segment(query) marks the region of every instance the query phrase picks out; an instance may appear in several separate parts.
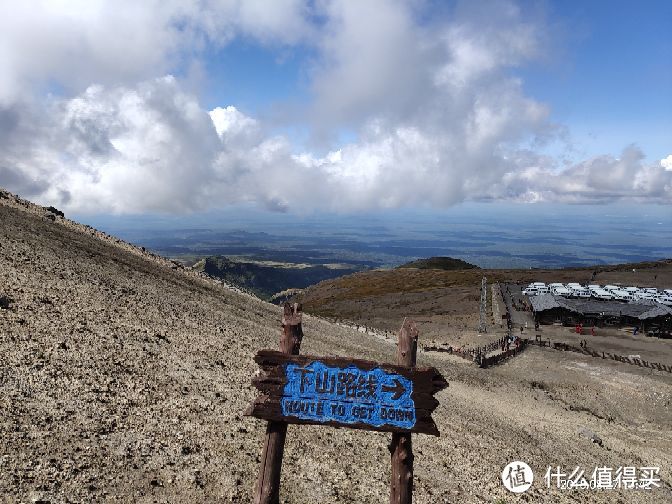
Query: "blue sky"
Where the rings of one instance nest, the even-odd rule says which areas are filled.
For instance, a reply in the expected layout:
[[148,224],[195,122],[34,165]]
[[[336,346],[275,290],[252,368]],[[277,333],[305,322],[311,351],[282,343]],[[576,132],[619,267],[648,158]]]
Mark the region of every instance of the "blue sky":
[[210,109],[225,104],[235,104],[243,112],[249,115],[256,115],[267,113],[275,104],[288,101],[307,101],[306,96],[309,92],[306,74],[309,63],[309,56],[300,48],[277,51],[249,40],[237,40],[224,48],[209,50],[204,56],[204,66],[207,77],[207,91],[203,104]]
[[549,8],[560,28],[557,59],[523,73],[527,91],[552,105],[554,119],[568,125],[578,140],[589,148],[592,155],[607,152],[615,152],[627,142],[639,144],[652,159],[659,159],[669,154],[672,132],[672,39],[668,26],[672,20],[672,3],[664,1],[627,2],[594,0],[586,2],[554,2]]
[[[526,92],[551,106],[552,119],[571,128],[573,138],[587,155],[618,154],[629,143],[640,145],[651,159],[660,159],[668,155],[671,148],[672,126],[672,38],[668,26],[672,19],[672,2],[647,0],[634,7],[631,1],[592,0],[588,2],[557,1],[538,5],[548,18],[554,38],[547,56],[511,73],[521,77]],[[203,56],[206,79],[204,105],[211,108],[229,102],[248,115],[273,115],[273,108],[283,103],[306,104],[310,99],[309,73],[316,57],[313,51],[303,46],[288,48],[269,47],[250,39],[235,40],[224,48],[208,50]],[[440,11],[448,18],[452,11],[443,7]]]
[[184,214],[251,205],[266,212],[336,214],[387,211],[408,207],[441,210],[466,202],[497,202],[505,204],[670,204],[672,200],[672,44],[670,2],[489,1],[371,0],[364,1],[236,0],[176,2],[109,0],[28,1],[0,7],[0,41],[6,50],[0,59],[0,185],[24,196],[82,214]]

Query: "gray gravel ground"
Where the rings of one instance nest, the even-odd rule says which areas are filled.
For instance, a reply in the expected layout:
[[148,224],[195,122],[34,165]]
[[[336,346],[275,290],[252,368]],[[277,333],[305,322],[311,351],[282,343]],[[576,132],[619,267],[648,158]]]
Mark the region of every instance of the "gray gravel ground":
[[[205,278],[92,229],[50,214],[0,191],[0,301],[0,369],[0,502],[250,502],[265,426],[263,422],[241,415],[256,393],[249,382],[257,370],[252,358],[259,348],[276,348],[280,331],[280,309]],[[415,436],[415,503],[511,502],[671,502],[672,425],[670,375],[611,362],[533,348],[504,365],[484,371],[448,355],[420,355],[420,363],[439,366],[451,385],[437,396],[441,403],[435,414],[442,437]],[[290,426],[283,470],[282,502],[296,503],[380,503],[388,500],[390,435],[320,427]],[[542,484],[547,465],[592,469],[596,466],[660,465],[663,488],[650,491],[549,490]],[[394,343],[307,316],[302,353],[344,355],[381,360],[393,359]],[[515,459],[525,460],[535,471],[535,485],[526,494],[515,496],[504,489],[499,476],[504,466]],[[600,435],[602,447],[585,436],[586,429]]]

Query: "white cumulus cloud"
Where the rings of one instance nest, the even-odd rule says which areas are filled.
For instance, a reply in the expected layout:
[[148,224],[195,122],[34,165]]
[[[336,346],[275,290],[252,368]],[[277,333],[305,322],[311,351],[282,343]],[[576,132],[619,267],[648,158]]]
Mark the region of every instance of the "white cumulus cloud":
[[[251,201],[274,211],[301,210],[349,211],[406,206],[445,206],[466,200],[552,201],[605,203],[623,200],[672,203],[672,155],[654,164],[635,146],[628,146],[617,156],[607,153],[568,166],[534,150],[534,146],[562,136],[565,128],[550,121],[550,106],[526,94],[524,84],[511,70],[543,56],[547,33],[543,19],[530,17],[512,1],[494,1],[481,13],[465,4],[442,22],[420,23],[423,3],[392,0],[303,2],[293,0],[266,2],[229,0],[190,2],[38,2],[34,0],[0,14],[0,186],[80,212],[185,212]],[[233,103],[222,103],[211,110],[169,70],[211,45],[222,46],[240,35],[271,50],[278,45],[302,44],[315,53],[308,74],[311,95],[300,122],[319,140],[336,138],[343,128],[352,133],[348,142],[332,143],[320,152],[295,145],[291,138],[272,129],[275,124],[295,125],[296,113],[267,124],[264,118],[247,116]]]
[[191,57],[207,45],[222,46],[236,36],[245,36],[267,43],[292,44],[308,36],[312,29],[306,19],[309,14],[307,6],[299,0],[172,0],[21,0],[20,2],[0,2],[0,105],[11,103],[29,92],[55,85],[78,93],[92,84],[112,85],[133,83],[164,74],[182,61]]
[[660,161],[660,165],[667,171],[672,171],[672,153],[665,158]]

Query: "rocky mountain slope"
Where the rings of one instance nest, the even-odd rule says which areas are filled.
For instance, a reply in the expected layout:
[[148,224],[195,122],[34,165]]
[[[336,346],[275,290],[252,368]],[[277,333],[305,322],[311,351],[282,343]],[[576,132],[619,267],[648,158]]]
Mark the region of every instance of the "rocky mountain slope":
[[[256,393],[249,382],[257,369],[252,358],[259,348],[276,348],[280,329],[279,309],[103,234],[2,192],[0,196],[0,325],[0,502],[250,502],[265,428],[264,423],[241,415]],[[509,364],[484,371],[453,357],[420,354],[419,363],[439,366],[451,385],[437,396],[441,403],[435,414],[442,437],[415,436],[415,503],[447,502],[669,502],[672,498],[668,482],[672,458],[671,378],[656,372],[608,362],[589,370],[584,357],[531,349]],[[290,426],[283,470],[282,500],[289,503],[367,503],[388,502],[390,435],[310,426]],[[578,466],[660,465],[664,488],[652,491],[566,492],[545,489],[542,478],[547,465]],[[390,360],[395,353],[394,341],[369,336],[307,315],[302,353],[348,355],[379,360]],[[535,469],[535,487],[515,500],[501,485],[501,468],[514,459],[523,459]],[[604,440],[600,447],[578,432],[588,427]],[[407,313],[399,307],[399,324]]]

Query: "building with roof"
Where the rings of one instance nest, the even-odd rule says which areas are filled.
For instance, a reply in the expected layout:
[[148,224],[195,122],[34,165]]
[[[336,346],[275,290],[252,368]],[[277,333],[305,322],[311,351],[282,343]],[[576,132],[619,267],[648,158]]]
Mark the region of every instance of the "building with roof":
[[581,323],[586,326],[596,326],[600,327],[609,326],[623,327],[628,326],[637,326],[643,331],[659,328],[668,330],[672,329],[672,308],[653,301],[645,300],[634,302],[608,301],[592,299],[569,299],[551,294],[545,294],[530,297],[530,301],[534,314],[535,320],[542,324],[562,323],[564,325],[573,325]]

